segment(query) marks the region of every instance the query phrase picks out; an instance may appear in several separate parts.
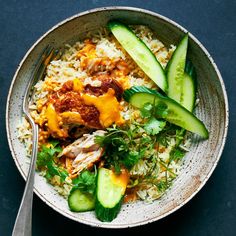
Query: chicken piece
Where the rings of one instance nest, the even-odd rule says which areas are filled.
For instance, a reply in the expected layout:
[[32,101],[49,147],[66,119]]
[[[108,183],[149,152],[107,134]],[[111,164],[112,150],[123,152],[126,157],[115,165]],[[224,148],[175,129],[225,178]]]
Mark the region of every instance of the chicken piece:
[[78,148],[78,145],[86,139],[84,136],[80,138],[75,141],[71,144],[65,147],[61,153],[59,153],[58,157],[67,156],[65,157],[73,158],[73,159],[81,152],[81,148]]
[[100,129],[102,127],[99,120],[99,112],[95,106],[91,105],[91,106],[84,104],[83,99],[82,101],[81,96],[78,92],[69,91],[59,96],[54,98],[54,104],[56,112],[62,114],[63,123],[70,124],[80,124],[85,125],[90,128]]
[[68,133],[69,133],[69,137],[71,137],[73,139],[77,139],[81,137],[85,134],[90,133],[94,131],[95,131],[95,130],[82,125],[70,125]]
[[93,166],[94,163],[99,160],[100,157],[102,156],[103,150],[104,149],[100,148],[99,149],[95,151],[89,152],[84,153],[84,152],[79,153],[75,160],[73,161],[72,166],[72,174],[78,174],[84,169],[88,169]]
[[100,86],[94,86],[90,84],[87,84],[85,87],[85,92],[89,94],[91,94],[95,96],[100,96],[106,93],[107,93],[108,89],[111,88],[115,91],[115,95],[118,101],[120,101],[122,97],[123,91],[122,86],[117,81],[113,79],[107,74],[102,74],[95,76],[91,79],[102,82]]
[[97,136],[101,136],[105,135],[106,131],[101,130],[97,130],[91,134],[85,134],[74,142],[63,149],[63,150],[58,156],[58,157],[65,156],[68,158],[74,159],[72,163],[72,175],[80,173],[83,169],[87,169],[89,168],[102,156],[103,150],[99,145],[95,143],[95,137]]

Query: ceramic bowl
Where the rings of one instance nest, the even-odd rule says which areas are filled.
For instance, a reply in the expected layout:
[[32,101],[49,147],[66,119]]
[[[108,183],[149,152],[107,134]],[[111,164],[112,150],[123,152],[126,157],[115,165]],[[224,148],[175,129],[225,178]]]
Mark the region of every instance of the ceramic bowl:
[[[52,208],[66,217],[79,222],[93,226],[112,228],[121,228],[137,226],[158,220],[174,212],[188,202],[204,185],[211,175],[217,164],[222,153],[226,138],[228,123],[228,106],[227,97],[224,84],[222,78],[218,69],[212,58],[200,42],[189,32],[189,47],[188,56],[195,66],[197,71],[198,93],[200,101],[195,114],[204,122],[208,129],[210,134],[209,139],[205,141],[200,140],[197,136],[194,136],[191,151],[187,154],[180,173],[173,185],[161,199],[149,204],[142,202],[127,205],[123,205],[121,211],[116,219],[109,223],[101,222],[96,219],[94,212],[78,213],[74,213],[69,210],[67,205],[67,201],[57,194],[51,185],[47,184],[44,178],[36,174],[35,185],[35,193],[47,204]],[[88,32],[95,30],[99,27],[104,27],[109,20],[114,19],[121,19],[128,24],[143,24],[148,26],[158,35],[159,39],[167,45],[178,43],[180,39],[187,30],[171,20],[156,13],[141,9],[126,7],[106,7],[92,10],[80,13],[61,22],[44,34],[29,50],[21,62],[14,76],[10,89],[7,102],[6,119],[6,124],[9,144],[11,152],[17,167],[24,179],[26,179],[28,167],[25,150],[23,146],[17,138],[17,128],[22,116],[22,101],[27,83],[35,66],[36,60],[46,45],[52,44],[56,47],[60,47],[67,43],[72,43],[85,37]]]

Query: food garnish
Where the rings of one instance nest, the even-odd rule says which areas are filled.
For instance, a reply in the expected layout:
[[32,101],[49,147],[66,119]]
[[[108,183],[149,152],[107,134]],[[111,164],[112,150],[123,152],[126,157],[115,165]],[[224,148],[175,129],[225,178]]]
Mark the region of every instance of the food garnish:
[[[184,35],[177,47],[171,45],[168,49],[154,34],[147,26],[128,26],[118,21],[112,21],[107,24],[109,31],[78,42],[73,46],[69,46],[60,59],[51,62],[47,69],[47,73],[44,80],[37,83],[35,87],[35,94],[30,108],[32,117],[39,126],[39,149],[37,163],[37,169],[58,192],[67,199],[69,209],[74,212],[93,211],[99,220],[109,222],[117,217],[124,203],[132,203],[138,200],[151,202],[162,197],[170,188],[178,174],[185,155],[191,148],[191,137],[193,132],[205,139],[210,135],[205,125],[197,117],[193,112],[196,105],[197,91],[196,82],[197,78],[194,66],[188,59],[188,34]],[[30,153],[30,132],[29,125],[24,121],[27,126],[25,136],[21,135],[20,139],[24,141]]]

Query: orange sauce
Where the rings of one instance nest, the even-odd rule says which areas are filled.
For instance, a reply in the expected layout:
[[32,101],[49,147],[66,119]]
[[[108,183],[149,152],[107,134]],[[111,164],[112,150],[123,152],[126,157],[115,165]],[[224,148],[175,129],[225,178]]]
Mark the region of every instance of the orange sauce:
[[128,170],[122,169],[121,172],[121,174],[117,175],[112,171],[110,171],[110,175],[111,179],[114,184],[119,186],[123,188],[123,193],[124,195],[129,179],[129,175],[127,171]]
[[73,80],[73,91],[78,92],[82,91],[83,89],[83,85],[80,79],[76,78]]
[[64,131],[60,129],[59,124],[59,118],[55,110],[54,106],[50,103],[49,102],[49,106],[48,104],[45,114],[45,115],[48,121],[48,123],[47,123],[49,131],[53,134],[55,133],[56,135],[60,137],[64,137],[65,133],[66,132],[62,132]]
[[115,80],[122,86],[123,90],[129,89],[131,86],[129,82],[129,79],[127,77],[123,76],[119,77],[116,77]]
[[67,111],[69,112],[64,112],[60,114],[60,115],[62,119],[63,123],[68,124],[84,124],[84,122],[81,117],[81,115],[77,112],[73,112]]
[[81,96],[84,101],[86,105],[93,105],[97,108],[100,113],[99,119],[102,126],[104,127],[108,127],[114,123],[118,125],[120,125],[124,124],[124,119],[120,116],[120,111],[122,108],[117,100],[115,96],[115,92],[113,89],[109,88],[109,90],[104,94],[98,97],[91,95],[85,94],[81,95]]

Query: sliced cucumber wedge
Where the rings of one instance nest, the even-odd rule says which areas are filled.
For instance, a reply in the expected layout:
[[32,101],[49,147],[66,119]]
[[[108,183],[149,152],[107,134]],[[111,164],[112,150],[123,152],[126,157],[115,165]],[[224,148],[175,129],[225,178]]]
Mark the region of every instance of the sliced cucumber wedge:
[[195,91],[194,84],[192,79],[189,75],[185,73],[183,79],[183,89],[182,94],[181,105],[191,112],[192,112],[194,107],[195,101]]
[[131,29],[130,29],[125,25],[117,21],[111,21],[108,23],[108,27],[119,42],[122,46],[128,53],[142,70],[143,70],[146,75],[150,77],[157,85],[157,86],[165,92],[167,92],[167,81],[165,73],[162,67],[158,61],[155,56],[142,40],[137,37],[133,32]]
[[195,106],[196,94],[196,73],[194,68],[191,62],[189,61],[186,62],[184,77],[183,75],[182,93],[181,100],[180,104],[185,107],[185,108],[191,112],[192,112]]
[[143,86],[135,86],[130,89],[126,90],[125,91],[123,96],[126,101],[131,103],[134,107],[141,108],[147,103],[155,104],[155,106],[162,105],[166,106],[167,110],[167,115],[163,118],[169,122],[188,130],[201,136],[204,138],[208,138],[209,134],[208,131],[203,123],[189,111],[185,108],[172,99],[164,96],[154,90],[149,89]]
[[125,192],[128,181],[126,177],[122,174],[120,176],[116,176],[113,172],[114,171],[104,168],[99,168],[98,172],[97,187],[97,191],[96,193],[97,195],[95,207],[95,212],[98,219],[102,221],[109,222],[113,220],[117,215],[119,213]]
[[188,34],[186,34],[178,45],[171,58],[167,65],[166,70],[168,84],[168,88],[167,95],[179,103],[181,103],[181,95],[182,95],[184,72],[185,68],[187,51],[188,45]]
[[74,188],[73,188],[70,193],[68,197],[68,204],[71,211],[76,212],[81,212],[93,210],[95,206],[95,197],[89,193],[84,193],[79,190],[80,189]]

